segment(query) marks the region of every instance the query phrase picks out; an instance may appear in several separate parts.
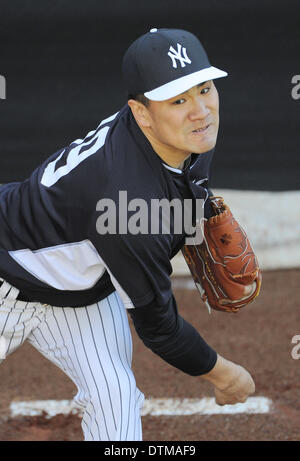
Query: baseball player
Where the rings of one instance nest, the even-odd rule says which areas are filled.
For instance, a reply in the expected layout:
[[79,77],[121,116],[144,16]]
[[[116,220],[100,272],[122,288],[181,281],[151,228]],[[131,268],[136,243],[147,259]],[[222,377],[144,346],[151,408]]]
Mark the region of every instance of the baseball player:
[[[123,58],[123,76],[129,94],[128,101],[117,113],[105,119],[82,139],[77,139],[54,153],[24,181],[6,184],[0,188],[0,328],[1,362],[27,340],[47,358],[65,372],[78,388],[74,401],[83,411],[82,426],[85,440],[142,440],[141,413],[144,396],[137,387],[131,367],[132,347],[128,317],[129,313],[138,334],[146,346],[168,363],[190,375],[210,381],[214,387],[216,400],[220,404],[243,402],[255,390],[252,378],[244,368],[224,358],[208,345],[196,329],[180,316],[171,287],[171,260],[185,243],[186,231],[175,232],[172,218],[170,232],[151,232],[152,216],[149,211],[153,200],[202,200],[206,220],[214,215],[209,187],[209,168],[217,138],[219,119],[218,94],[213,80],[228,74],[211,65],[198,38],[186,31],[174,29],[152,29],[129,46]],[[137,221],[137,206],[142,202],[147,212],[140,215],[148,226]],[[157,225],[161,226],[163,218],[160,212]],[[245,295],[253,288],[245,284]]]

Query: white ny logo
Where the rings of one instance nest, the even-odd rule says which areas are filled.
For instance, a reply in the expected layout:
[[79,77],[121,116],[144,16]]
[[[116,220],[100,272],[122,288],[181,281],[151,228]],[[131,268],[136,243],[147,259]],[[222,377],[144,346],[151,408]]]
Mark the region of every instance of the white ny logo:
[[185,67],[185,63],[190,64],[191,64],[191,60],[188,57],[186,52],[186,48],[181,45],[177,43],[177,52],[171,45],[169,49],[168,56],[172,59],[173,67],[177,69],[177,64],[176,60],[177,58],[181,65],[181,67]]

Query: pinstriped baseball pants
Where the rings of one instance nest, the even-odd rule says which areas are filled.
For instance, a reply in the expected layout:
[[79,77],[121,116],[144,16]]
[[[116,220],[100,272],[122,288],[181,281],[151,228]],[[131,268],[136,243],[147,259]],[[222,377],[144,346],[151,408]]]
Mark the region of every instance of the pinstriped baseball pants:
[[78,391],[73,401],[82,411],[82,428],[85,441],[111,441],[142,440],[141,411],[144,397],[137,387],[131,367],[132,353],[132,340],[126,311],[120,298],[116,292],[96,304],[78,308],[64,308],[16,300],[19,291],[5,281],[0,288],[0,363],[26,340],[28,341],[49,360],[60,368],[75,384]]

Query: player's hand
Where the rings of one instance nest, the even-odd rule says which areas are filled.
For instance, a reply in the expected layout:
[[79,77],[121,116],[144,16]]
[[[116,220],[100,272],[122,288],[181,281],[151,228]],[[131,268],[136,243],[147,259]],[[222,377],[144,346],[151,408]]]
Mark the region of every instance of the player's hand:
[[241,366],[237,365],[237,369],[234,374],[235,374],[235,378],[224,387],[219,388],[215,386],[215,399],[217,404],[220,405],[242,403],[244,403],[250,395],[254,393],[255,389],[255,385],[253,380],[250,374]]
[[214,368],[207,374],[202,376],[214,384],[215,390],[215,395],[216,403],[220,405],[242,403],[246,401],[249,396],[255,392],[255,384],[249,372],[243,367],[225,359],[219,355],[217,362]]

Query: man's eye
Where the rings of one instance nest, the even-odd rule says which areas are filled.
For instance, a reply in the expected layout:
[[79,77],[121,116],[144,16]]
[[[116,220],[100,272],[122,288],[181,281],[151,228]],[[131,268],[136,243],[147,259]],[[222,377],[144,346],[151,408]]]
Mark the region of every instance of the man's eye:
[[182,99],[179,99],[173,102],[173,104],[179,105],[185,102],[185,99],[181,98]]
[[202,91],[199,93],[204,94],[205,94],[209,92],[210,91],[210,87],[206,87],[200,90]]

